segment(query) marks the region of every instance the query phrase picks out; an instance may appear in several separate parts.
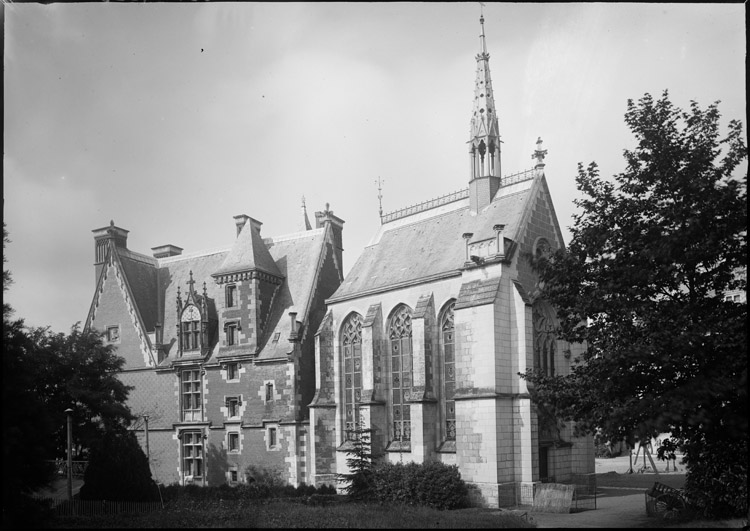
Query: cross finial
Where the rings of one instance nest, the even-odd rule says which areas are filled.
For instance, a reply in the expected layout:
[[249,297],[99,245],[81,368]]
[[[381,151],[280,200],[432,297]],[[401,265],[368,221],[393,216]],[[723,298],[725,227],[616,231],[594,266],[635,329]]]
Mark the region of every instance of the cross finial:
[[384,182],[379,176],[378,179],[374,181],[376,182],[374,183],[378,184],[378,190],[379,210],[379,214],[382,219],[383,212],[382,205],[382,183]]
[[194,290],[194,285],[195,281],[193,279],[193,274],[191,269],[189,272],[189,280],[190,281],[186,282],[189,286],[189,291],[191,294]]
[[538,169],[544,168],[544,159],[548,150],[542,149],[543,143],[541,137],[538,137],[538,140],[536,142],[537,149],[532,153],[532,159],[536,159],[537,162],[536,167]]

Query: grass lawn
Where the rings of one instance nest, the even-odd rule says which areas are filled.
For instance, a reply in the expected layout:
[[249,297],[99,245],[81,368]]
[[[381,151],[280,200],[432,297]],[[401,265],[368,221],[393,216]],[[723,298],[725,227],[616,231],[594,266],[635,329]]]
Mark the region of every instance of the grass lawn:
[[448,511],[440,511],[421,507],[389,506],[349,503],[319,507],[279,502],[259,504],[239,510],[230,508],[165,510],[149,514],[90,517],[60,517],[50,524],[50,528],[128,528],[209,527],[230,528],[234,527],[257,528],[408,528],[420,529],[465,528],[502,528],[535,527],[523,518],[495,510],[477,508]]

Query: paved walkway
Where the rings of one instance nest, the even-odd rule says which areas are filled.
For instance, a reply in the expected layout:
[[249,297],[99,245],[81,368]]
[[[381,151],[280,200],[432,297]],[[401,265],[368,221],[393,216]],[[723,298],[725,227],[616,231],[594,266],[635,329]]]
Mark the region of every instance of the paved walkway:
[[[552,513],[530,512],[530,516],[539,528],[651,528],[654,524],[654,518],[646,516],[645,503],[645,488],[619,487],[597,487],[597,509],[572,513]],[[630,468],[630,460],[628,455],[622,457],[607,459],[596,459],[596,474],[614,473],[626,475]],[[669,474],[665,473],[666,463],[656,461],[659,474],[648,473],[644,474],[637,474],[630,476],[642,483],[646,476],[654,481],[659,481],[659,476],[671,475],[676,474],[670,469]],[[684,474],[684,467],[678,465],[678,474]],[[637,470],[635,462],[632,469]]]

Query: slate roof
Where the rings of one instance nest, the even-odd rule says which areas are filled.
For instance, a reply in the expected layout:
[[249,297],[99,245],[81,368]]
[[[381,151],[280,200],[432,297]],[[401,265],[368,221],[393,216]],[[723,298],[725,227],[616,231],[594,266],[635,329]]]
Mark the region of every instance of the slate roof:
[[[152,332],[157,321],[162,323],[164,344],[173,343],[162,366],[168,365],[176,357],[176,329],[178,322],[176,303],[178,286],[184,303],[189,289],[188,281],[192,270],[195,291],[200,297],[205,281],[207,295],[214,303],[224,296],[223,286],[216,283],[211,276],[224,268],[226,272],[236,265],[248,266],[248,260],[255,260],[254,266],[284,279],[276,293],[263,336],[265,343],[258,359],[270,359],[285,356],[292,348],[288,338],[291,332],[291,322],[288,312],[297,312],[296,320],[305,323],[314,291],[318,265],[326,249],[326,228],[315,229],[276,238],[261,239],[259,233],[251,234],[249,223],[239,235],[232,248],[156,259],[121,248],[117,248],[124,272],[147,332]],[[241,247],[252,245],[252,258],[248,249]],[[279,336],[278,341],[272,341],[277,332]],[[217,344],[212,355],[219,351]]]
[[213,274],[217,275],[255,270],[267,272],[277,277],[281,275],[275,263],[261,237],[258,229],[248,220],[233,244],[232,248],[219,268]]
[[496,235],[493,226],[497,224],[505,224],[503,235],[506,240],[517,241],[524,216],[532,200],[532,191],[540,187],[534,184],[543,179],[543,174],[533,178],[501,187],[493,200],[486,208],[474,215],[470,211],[468,198],[424,212],[383,224],[373,241],[363,252],[338,289],[328,300],[332,302],[406,283],[440,277],[447,274],[457,273],[466,261],[466,244],[462,234],[473,233],[470,243],[491,239]]

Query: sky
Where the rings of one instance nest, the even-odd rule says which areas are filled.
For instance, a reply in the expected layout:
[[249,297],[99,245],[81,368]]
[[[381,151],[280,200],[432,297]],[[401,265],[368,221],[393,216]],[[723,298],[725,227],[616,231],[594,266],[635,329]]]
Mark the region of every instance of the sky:
[[720,99],[723,129],[731,118],[746,120],[744,4],[492,3],[332,3],[4,3],[4,217],[11,241],[4,251],[14,282],[3,297],[28,324],[66,333],[74,323],[85,321],[95,290],[93,230],[111,223],[129,231],[128,249],[151,256],[151,248],[170,243],[190,252],[230,247],[236,235],[233,215],[246,214],[262,222],[262,236],[278,236],[302,230],[302,196],[311,219],[328,205],[344,224],[344,271],[349,270],[380,225],[377,179],[382,179],[382,209],[387,212],[467,188],[469,176],[468,136],[480,32],[479,17],[482,8],[503,151],[503,175],[530,169],[538,136],[548,151],[545,172],[566,243],[578,193],[575,184],[578,163],[597,162],[603,177],[624,171],[623,150],[635,144],[623,120],[628,100],[668,90],[672,103],[684,109],[695,99],[703,108]]

